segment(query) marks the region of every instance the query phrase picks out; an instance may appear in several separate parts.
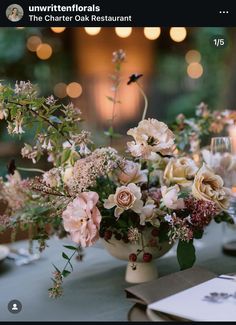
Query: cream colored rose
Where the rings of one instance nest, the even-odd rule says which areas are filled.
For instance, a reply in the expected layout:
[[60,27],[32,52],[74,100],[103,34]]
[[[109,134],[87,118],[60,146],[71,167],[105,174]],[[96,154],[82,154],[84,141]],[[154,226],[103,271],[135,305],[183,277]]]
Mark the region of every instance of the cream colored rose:
[[192,193],[195,198],[214,202],[221,209],[225,210],[228,208],[229,200],[229,190],[223,187],[223,180],[220,176],[215,174],[205,163],[196,174],[192,188]]
[[124,212],[126,210],[130,209],[137,213],[140,213],[143,206],[143,202],[141,199],[141,190],[138,186],[133,183],[131,183],[126,186],[122,186],[116,189],[116,193],[114,194],[109,195],[108,200],[107,198],[104,202],[104,206],[106,209],[110,209],[116,206],[115,213],[115,218],[119,218],[120,214]]
[[142,170],[141,172],[141,168],[140,164],[132,162],[127,160],[121,171],[119,172],[118,177],[119,181],[123,184],[132,183],[142,183],[147,182],[147,170]]
[[168,186],[173,184],[177,184],[182,186],[185,187],[191,186],[195,175],[198,169],[197,165],[195,163],[192,159],[184,157],[178,159],[174,159],[174,158],[170,159],[165,169],[163,179],[164,177],[164,181]]
[[140,121],[137,127],[133,128],[128,131],[127,134],[133,137],[135,141],[128,142],[127,145],[129,150],[134,157],[141,157],[147,159],[152,159],[155,153],[160,153],[163,155],[167,155],[172,153],[174,149],[174,135],[165,123],[159,121],[155,119],[149,119]]
[[176,210],[179,209],[183,209],[184,207],[184,201],[182,198],[178,198],[178,195],[180,191],[180,189],[178,185],[174,185],[174,186],[167,188],[169,187],[163,186],[161,188],[162,198],[162,202],[167,208]]

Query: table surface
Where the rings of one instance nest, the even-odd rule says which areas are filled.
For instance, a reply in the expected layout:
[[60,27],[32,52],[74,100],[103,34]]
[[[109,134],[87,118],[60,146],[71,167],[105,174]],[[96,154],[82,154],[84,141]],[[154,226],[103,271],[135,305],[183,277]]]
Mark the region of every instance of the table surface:
[[[64,281],[64,295],[60,298],[55,300],[48,297],[48,289],[51,284],[50,276],[53,270],[52,263],[58,266],[65,265],[61,255],[63,244],[68,244],[67,240],[59,240],[54,238],[49,241],[49,246],[38,261],[28,265],[20,266],[16,266],[11,260],[5,260],[0,267],[0,321],[121,321],[126,321],[128,312],[132,305],[132,302],[126,300],[124,289],[132,285],[125,282],[124,278],[126,262],[111,257],[107,251],[99,244],[95,246],[85,249],[85,256],[83,262],[74,261],[74,272]],[[219,274],[236,271],[236,257],[225,256],[221,252],[222,230],[222,225],[217,225],[213,222],[207,229],[203,239],[196,241],[197,259],[196,265],[204,267]],[[175,272],[179,270],[178,264],[176,258],[176,246],[174,246],[170,252],[156,261],[160,276]],[[17,314],[11,314],[8,310],[7,306],[9,301],[15,299],[21,301],[23,307],[21,312]],[[27,241],[23,241],[12,244],[13,247],[27,247]]]

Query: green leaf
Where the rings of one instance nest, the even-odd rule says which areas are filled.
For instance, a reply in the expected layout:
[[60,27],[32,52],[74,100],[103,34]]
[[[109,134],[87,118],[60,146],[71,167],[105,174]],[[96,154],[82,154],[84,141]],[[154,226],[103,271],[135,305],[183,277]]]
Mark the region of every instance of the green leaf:
[[234,220],[231,216],[230,214],[225,211],[222,211],[221,213],[216,216],[215,217],[214,219],[216,223],[225,222],[232,224],[234,224]]
[[63,270],[62,275],[63,277],[67,277],[70,273],[71,275],[71,272],[67,270]]
[[169,224],[166,222],[162,222],[160,225],[159,229],[159,233],[158,238],[159,236],[159,242],[161,243],[169,240],[168,231],[169,233]]
[[62,245],[66,248],[72,250],[77,250],[77,247],[69,245]]
[[67,148],[63,150],[61,158],[61,164],[65,163],[70,157],[71,153],[71,150],[68,148]]
[[195,248],[192,240],[188,242],[179,240],[177,250],[177,257],[180,268],[182,270],[192,267],[196,259],[195,252]]
[[189,192],[183,190],[178,197],[180,198],[184,198],[183,199],[188,197],[189,196]]
[[196,229],[198,230],[194,230],[194,238],[197,239],[201,239],[203,235],[204,231],[201,229]]
[[117,221],[117,226],[121,228],[125,228],[124,229],[128,228],[127,225],[127,224],[124,220],[120,219]]
[[67,260],[69,260],[70,259],[66,253],[62,252],[62,257]]
[[60,273],[60,271],[53,263],[53,267],[54,267],[56,271]]

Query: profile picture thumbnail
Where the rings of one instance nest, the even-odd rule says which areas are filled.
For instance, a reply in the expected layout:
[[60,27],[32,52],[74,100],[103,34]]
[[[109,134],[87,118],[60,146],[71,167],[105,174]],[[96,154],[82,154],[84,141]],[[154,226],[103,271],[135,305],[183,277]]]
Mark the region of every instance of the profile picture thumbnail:
[[8,6],[6,10],[6,15],[9,20],[13,22],[17,22],[21,20],[23,16],[24,12],[22,7],[20,5],[16,4],[12,4]]

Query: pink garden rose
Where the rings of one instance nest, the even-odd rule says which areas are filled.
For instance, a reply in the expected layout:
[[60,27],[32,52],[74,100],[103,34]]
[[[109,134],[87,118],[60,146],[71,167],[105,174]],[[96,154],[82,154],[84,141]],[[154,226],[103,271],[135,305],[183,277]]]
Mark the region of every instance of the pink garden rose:
[[99,227],[101,220],[101,215],[96,205],[99,198],[97,192],[83,192],[70,203],[69,204],[62,214],[63,222],[64,227],[66,231],[70,233],[71,237],[74,242],[79,244],[83,247],[87,247],[93,245],[95,241],[99,239]]

